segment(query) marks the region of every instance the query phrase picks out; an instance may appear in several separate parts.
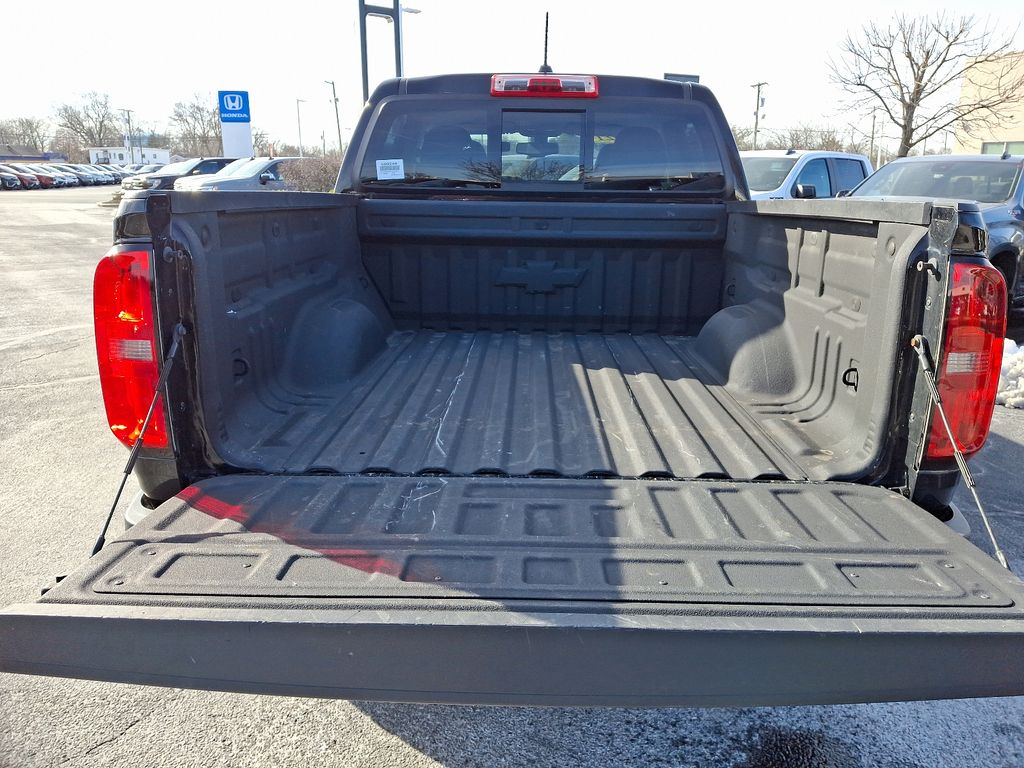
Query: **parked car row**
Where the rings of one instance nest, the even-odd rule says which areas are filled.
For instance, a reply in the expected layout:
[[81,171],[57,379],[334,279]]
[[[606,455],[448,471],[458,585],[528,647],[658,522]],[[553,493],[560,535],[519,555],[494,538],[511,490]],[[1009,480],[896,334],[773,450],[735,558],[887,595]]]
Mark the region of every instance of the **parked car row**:
[[122,181],[122,189],[126,191],[157,191],[161,190],[208,191],[246,190],[250,191],[281,190],[290,188],[284,174],[289,164],[301,158],[293,157],[269,157],[247,157],[235,159],[226,157],[194,158],[166,165],[152,172],[142,172]]
[[[0,166],[0,189],[9,190],[104,185],[119,183],[138,172],[112,164],[86,164],[55,162],[2,162]],[[148,170],[155,170],[161,166],[147,166]]]
[[227,165],[213,175],[179,178],[174,184],[174,190],[195,191],[254,191],[283,190],[289,187],[285,172],[290,164],[301,158],[294,157],[252,157],[238,159]]
[[172,189],[178,179],[189,177],[206,176],[216,173],[226,166],[234,162],[233,158],[220,157],[206,158],[201,157],[175,162],[150,171],[141,171],[122,181],[121,185],[123,190],[151,190]]
[[1024,308],[1024,158],[1006,153],[999,155],[939,155],[898,158],[873,173],[870,162],[865,156],[838,152],[786,150],[741,151],[741,160],[753,199],[826,198],[844,197],[871,198],[934,198],[976,202],[988,232],[987,252],[991,261],[1006,280],[1009,310]]

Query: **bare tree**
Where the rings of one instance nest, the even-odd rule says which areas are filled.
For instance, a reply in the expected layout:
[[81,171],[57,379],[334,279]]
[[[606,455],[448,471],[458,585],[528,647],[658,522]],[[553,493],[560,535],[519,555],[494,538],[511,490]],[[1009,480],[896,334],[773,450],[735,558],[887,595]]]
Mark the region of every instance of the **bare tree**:
[[0,121],[0,143],[12,144],[29,147],[41,153],[45,151],[47,139],[49,135],[49,123],[45,120],[37,118],[24,117]]
[[58,128],[56,134],[49,144],[49,150],[53,152],[61,153],[71,162],[88,162],[88,154],[80,138],[66,129]]
[[272,142],[267,132],[254,126],[252,129],[252,137],[255,156],[269,156],[271,152]]
[[170,122],[175,126],[176,138],[175,151],[186,156],[218,156],[222,150],[222,140],[219,113],[214,100],[207,96],[196,94],[190,102],[178,102],[174,106]]
[[[817,127],[812,125],[803,124],[795,127],[779,129],[762,129],[764,139],[761,143],[761,149],[785,150],[784,149],[841,151],[858,154],[867,154],[868,149],[865,138],[856,138],[852,129],[849,137],[845,137],[841,130],[832,126]],[[741,151],[752,149],[752,139],[753,129],[749,127],[731,126],[732,131],[738,147]]]
[[[898,157],[906,156],[916,145],[945,130],[958,129],[971,135],[1008,117],[1010,106],[1024,95],[1024,72],[1015,68],[1011,51],[1015,30],[1000,35],[987,24],[979,29],[974,15],[950,16],[941,13],[927,17],[908,17],[898,13],[888,25],[867,24],[858,36],[848,35],[841,47],[842,59],[830,62],[832,79],[852,95],[852,107],[864,109],[880,109],[901,132]],[[965,82],[971,87],[962,89],[971,96],[961,101],[958,85]]]
[[47,120],[33,117],[26,117],[22,118],[17,118],[15,122],[19,133],[22,138],[23,143],[41,153],[45,151],[46,146],[46,142],[50,132],[50,125]]
[[732,125],[731,129],[739,151],[748,150],[753,148],[752,140],[753,132],[752,128],[743,127]]
[[109,104],[109,95],[92,92],[84,95],[82,105],[64,104],[58,107],[56,115],[58,127],[72,134],[87,147],[109,146],[113,143],[121,143],[117,120]]
[[802,125],[795,127],[772,132],[765,131],[768,137],[763,147],[767,149],[786,149],[844,151],[845,147],[844,141],[837,130],[832,127],[817,128],[809,125]]

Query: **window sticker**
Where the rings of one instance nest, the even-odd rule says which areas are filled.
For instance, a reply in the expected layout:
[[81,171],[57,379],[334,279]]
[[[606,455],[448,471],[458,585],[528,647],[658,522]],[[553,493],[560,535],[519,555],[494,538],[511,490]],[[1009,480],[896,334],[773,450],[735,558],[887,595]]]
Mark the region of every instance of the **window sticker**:
[[376,176],[377,180],[392,180],[405,178],[404,165],[404,160],[400,158],[396,159],[388,159],[376,160]]

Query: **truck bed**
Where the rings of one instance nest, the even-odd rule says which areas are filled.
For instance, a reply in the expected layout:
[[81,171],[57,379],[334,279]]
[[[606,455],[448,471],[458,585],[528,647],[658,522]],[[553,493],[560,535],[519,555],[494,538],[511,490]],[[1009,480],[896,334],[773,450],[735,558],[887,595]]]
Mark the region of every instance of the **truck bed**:
[[[865,220],[837,221],[838,211],[826,205],[808,216],[735,214],[724,242],[726,211],[720,206],[615,206],[599,221],[581,204],[522,204],[536,235],[498,203],[324,199],[282,198],[289,208],[264,210],[237,196],[217,201],[216,215],[197,200],[176,197],[178,237],[192,254],[202,409],[212,451],[230,467],[270,473],[370,473],[750,480],[858,479],[874,469],[886,444],[893,372],[904,350],[897,348],[907,261],[924,233],[921,211],[875,205],[864,209]],[[882,236],[902,241],[901,250],[879,257],[874,253]],[[825,221],[834,232],[820,237]]]
[[333,397],[288,392],[282,384],[262,388],[262,398],[273,398],[273,417],[252,433],[249,449],[283,471],[324,470],[343,473],[382,472],[406,475],[428,473],[462,475],[489,473],[516,476],[801,479],[806,476],[752,414],[742,408],[709,373],[691,351],[689,338],[653,335],[489,332],[466,332],[400,331],[391,335],[383,351]]

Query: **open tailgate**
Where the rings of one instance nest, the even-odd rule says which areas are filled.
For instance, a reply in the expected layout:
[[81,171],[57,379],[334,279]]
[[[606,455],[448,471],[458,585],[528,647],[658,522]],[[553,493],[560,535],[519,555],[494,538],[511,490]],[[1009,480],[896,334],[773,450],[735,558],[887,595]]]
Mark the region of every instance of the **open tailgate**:
[[0,611],[0,671],[182,687],[309,696],[432,702],[684,706],[826,703],[1024,694],[1024,585],[976,548],[907,500],[884,489],[837,483],[360,476],[279,477],[235,475],[189,486],[35,602]]

